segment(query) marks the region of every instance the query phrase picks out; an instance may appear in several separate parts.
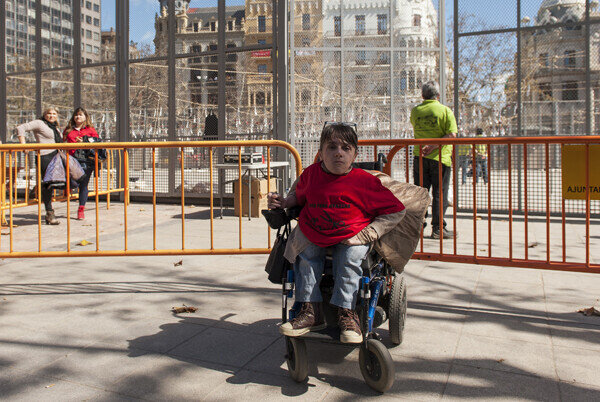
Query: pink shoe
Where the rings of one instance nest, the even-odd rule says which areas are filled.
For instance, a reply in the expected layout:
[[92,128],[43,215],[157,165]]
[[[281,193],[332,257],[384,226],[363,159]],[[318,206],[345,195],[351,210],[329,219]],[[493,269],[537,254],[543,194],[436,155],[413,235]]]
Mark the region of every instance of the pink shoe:
[[78,209],[77,216],[77,220],[83,220],[85,219],[84,212],[84,206],[79,206]]

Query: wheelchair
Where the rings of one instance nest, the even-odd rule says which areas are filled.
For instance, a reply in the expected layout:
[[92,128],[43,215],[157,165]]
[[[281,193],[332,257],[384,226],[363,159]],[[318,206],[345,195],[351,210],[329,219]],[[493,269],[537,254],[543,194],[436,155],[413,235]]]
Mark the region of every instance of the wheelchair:
[[[398,345],[402,342],[407,308],[407,296],[406,283],[402,273],[397,273],[372,246],[362,264],[363,275],[360,281],[360,288],[356,306],[356,310],[359,316],[363,341],[359,344],[342,344],[339,340],[339,328],[337,328],[336,307],[329,304],[334,284],[331,257],[326,257],[324,274],[321,279],[320,288],[323,299],[323,310],[328,327],[322,330],[311,332],[298,337],[286,337],[287,354],[286,358],[289,374],[296,382],[304,382],[308,376],[308,360],[306,341],[317,341],[343,345],[349,347],[360,347],[359,354],[360,369],[366,383],[373,389],[382,393],[390,389],[393,384],[395,376],[394,362],[380,335],[375,330],[388,320],[390,338],[393,344]],[[288,310],[288,300],[294,296],[294,270],[290,267],[282,282],[282,323],[294,318],[299,311],[301,303],[297,302]],[[264,210],[263,214],[272,229],[278,229],[299,216],[299,208],[288,210]],[[357,167],[374,170],[373,167],[382,167],[381,161],[355,164]]]

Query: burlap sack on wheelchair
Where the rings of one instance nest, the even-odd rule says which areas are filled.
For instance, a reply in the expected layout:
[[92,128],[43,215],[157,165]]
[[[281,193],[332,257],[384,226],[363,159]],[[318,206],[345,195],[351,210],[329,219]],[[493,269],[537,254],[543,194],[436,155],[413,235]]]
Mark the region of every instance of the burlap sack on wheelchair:
[[403,272],[405,266],[411,258],[419,242],[423,221],[428,207],[431,202],[431,198],[427,189],[409,183],[401,182],[392,179],[388,176],[380,172],[374,171],[368,171],[372,174],[379,178],[382,184],[390,190],[404,205],[406,209],[406,215],[396,227],[375,242],[375,248],[394,269],[399,273]]

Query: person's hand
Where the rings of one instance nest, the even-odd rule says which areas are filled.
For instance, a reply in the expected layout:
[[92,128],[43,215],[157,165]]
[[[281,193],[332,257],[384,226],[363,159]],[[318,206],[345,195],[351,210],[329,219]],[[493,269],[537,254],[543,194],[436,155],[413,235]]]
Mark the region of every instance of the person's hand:
[[422,152],[424,156],[428,155],[438,148],[438,146],[434,144],[429,144],[422,147]]
[[344,240],[340,243],[347,245],[352,246],[364,244],[359,240],[358,235],[354,235],[353,237]]
[[276,209],[281,208],[281,209],[285,208],[285,198],[283,197],[278,193],[274,192],[271,192],[267,194],[268,209]]

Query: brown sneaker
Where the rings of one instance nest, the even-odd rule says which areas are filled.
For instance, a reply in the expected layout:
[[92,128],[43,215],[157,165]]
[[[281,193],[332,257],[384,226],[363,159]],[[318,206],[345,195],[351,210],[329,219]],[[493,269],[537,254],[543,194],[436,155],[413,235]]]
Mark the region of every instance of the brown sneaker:
[[343,308],[339,308],[338,313],[338,323],[340,330],[340,341],[343,343],[361,343],[363,340],[362,334],[360,329],[359,318],[357,314],[354,310],[350,309]]
[[326,326],[322,312],[321,303],[316,303],[304,302],[297,317],[281,325],[279,328],[280,333],[286,336],[295,337],[305,334],[309,332],[324,329]]

